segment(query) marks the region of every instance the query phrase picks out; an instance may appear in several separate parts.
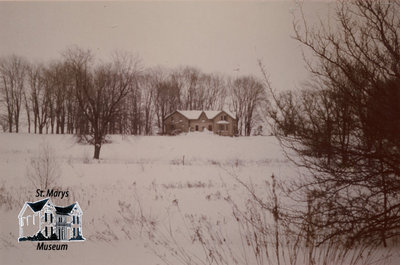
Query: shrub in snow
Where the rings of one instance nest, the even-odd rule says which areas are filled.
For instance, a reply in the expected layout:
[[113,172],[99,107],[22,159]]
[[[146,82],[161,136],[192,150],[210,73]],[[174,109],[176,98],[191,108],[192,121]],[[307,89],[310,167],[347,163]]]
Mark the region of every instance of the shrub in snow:
[[58,161],[56,160],[54,151],[48,143],[42,143],[37,154],[32,157],[30,163],[27,168],[27,176],[29,180],[34,186],[35,188],[46,189],[54,186],[59,178],[60,176],[60,167]]

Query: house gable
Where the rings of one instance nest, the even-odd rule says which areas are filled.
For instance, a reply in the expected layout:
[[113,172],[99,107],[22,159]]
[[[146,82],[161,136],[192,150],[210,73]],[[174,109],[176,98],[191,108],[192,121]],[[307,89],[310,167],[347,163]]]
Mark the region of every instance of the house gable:
[[70,205],[65,207],[58,207],[56,206],[55,208],[56,210],[56,214],[61,215],[69,215],[73,208],[74,208],[75,204]]
[[208,118],[209,119],[211,120],[215,118],[215,116],[216,116],[222,111],[204,111],[204,112]]
[[165,119],[164,120],[164,129],[167,134],[173,134],[182,132],[186,132],[188,131],[189,123],[189,119],[184,115],[178,111],[176,111],[171,114]]
[[19,211],[18,218],[19,218],[23,217],[28,206],[27,202],[26,201],[23,207],[20,212]]
[[33,202],[28,202],[27,204],[29,205],[32,210],[36,212],[41,210],[47,203],[47,202],[51,199],[47,198],[46,199],[32,203]]
[[225,110],[222,110],[221,113],[218,114],[218,115],[222,113],[227,115],[233,119],[234,120],[236,120],[236,115],[235,115],[229,111]]
[[198,119],[200,123],[201,122],[205,122],[209,120],[209,119],[204,111],[200,114],[200,115]]
[[25,204],[21,210],[18,216],[18,218],[22,218],[27,216],[32,215],[35,213],[28,205],[26,202]]
[[72,214],[83,215],[83,213],[79,204],[78,203],[77,201],[75,204],[75,206],[72,212],[74,213]]
[[18,218],[22,217],[24,214],[27,208],[29,208],[32,212],[33,213],[38,212],[50,206],[51,208],[52,206],[52,204],[50,199],[48,198],[45,199],[40,201],[34,202],[25,202],[25,203],[18,216]]
[[74,204],[64,207],[55,207],[57,216],[58,215],[81,215],[83,214],[81,209],[78,203],[76,201]]
[[236,123],[236,119],[234,118],[232,113],[223,110],[213,119],[214,125],[216,129],[216,133],[220,135],[229,136],[231,136],[235,135],[237,125]]

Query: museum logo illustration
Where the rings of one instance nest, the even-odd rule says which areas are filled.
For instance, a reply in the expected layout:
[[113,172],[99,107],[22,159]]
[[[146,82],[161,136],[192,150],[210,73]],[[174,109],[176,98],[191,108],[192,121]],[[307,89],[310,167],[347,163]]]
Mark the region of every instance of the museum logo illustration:
[[62,242],[81,241],[85,240],[82,233],[82,217],[83,213],[82,210],[77,202],[65,207],[55,206],[49,197],[35,202],[25,202],[18,216],[19,224],[19,236],[18,241],[58,241]]

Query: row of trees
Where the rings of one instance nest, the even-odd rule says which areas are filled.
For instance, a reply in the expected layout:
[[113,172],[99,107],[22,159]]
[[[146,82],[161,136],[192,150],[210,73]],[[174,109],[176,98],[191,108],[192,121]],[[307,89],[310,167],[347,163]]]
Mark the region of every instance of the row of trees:
[[2,104],[1,123],[4,131],[13,132],[20,132],[20,118],[24,112],[26,119],[28,132],[38,133],[75,134],[81,135],[99,148],[107,134],[136,134],[149,135],[164,132],[164,117],[177,109],[188,110],[228,109],[238,114],[238,135],[250,135],[260,118],[259,112],[266,99],[264,85],[254,77],[250,76],[231,78],[216,74],[206,74],[193,67],[183,67],[172,70],[158,68],[144,69],[139,58],[123,52],[116,52],[109,62],[99,62],[91,51],[75,47],[64,50],[61,59],[47,63],[31,63],[19,56],[13,55],[0,58],[0,99]]
[[310,172],[306,178],[298,181],[293,188],[296,199],[303,201],[308,206],[300,214],[301,225],[307,227],[309,241],[316,245],[333,240],[347,246],[353,246],[360,243],[372,246],[382,245],[386,247],[392,238],[400,237],[400,58],[400,1],[389,1],[360,0],[339,3],[336,10],[337,24],[311,27],[304,18],[295,22],[295,39],[312,51],[314,57],[308,58],[307,63],[313,77],[301,91],[277,94],[270,88],[274,104],[269,107],[269,116],[272,120],[275,132],[281,142],[294,156],[289,155],[293,161]]

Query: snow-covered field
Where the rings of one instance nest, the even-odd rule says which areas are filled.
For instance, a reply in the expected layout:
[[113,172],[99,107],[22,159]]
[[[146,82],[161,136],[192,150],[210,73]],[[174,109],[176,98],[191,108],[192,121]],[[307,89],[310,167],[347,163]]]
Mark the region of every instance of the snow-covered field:
[[[111,136],[112,142],[102,147],[100,161],[92,160],[93,146],[77,144],[73,136],[65,135],[0,134],[0,264],[103,264],[162,264],[162,258],[169,254],[165,246],[156,245],[156,240],[151,240],[149,225],[154,225],[154,230],[165,232],[154,234],[158,236],[172,233],[172,238],[182,239],[186,233],[193,232],[187,220],[206,220],[220,224],[230,236],[231,246],[240,248],[241,240],[234,230],[232,216],[232,208],[227,201],[231,199],[241,206],[249,196],[248,192],[237,180],[252,184],[260,195],[267,187],[273,172],[280,182],[297,176],[298,172],[285,158],[277,141],[272,137],[261,136],[232,138],[206,134],[195,133],[176,137],[160,136]],[[78,200],[83,212],[83,234],[87,241],[80,243],[69,243],[67,251],[48,251],[36,250],[36,244],[31,242],[18,243],[18,214],[25,201],[36,201],[36,189],[27,178],[30,168],[30,160],[39,153],[40,147],[46,145],[50,146],[59,165],[60,177],[53,189],[69,191],[68,198],[52,198],[53,202],[59,205],[68,205]],[[191,248],[190,241],[181,240],[177,245]]]

